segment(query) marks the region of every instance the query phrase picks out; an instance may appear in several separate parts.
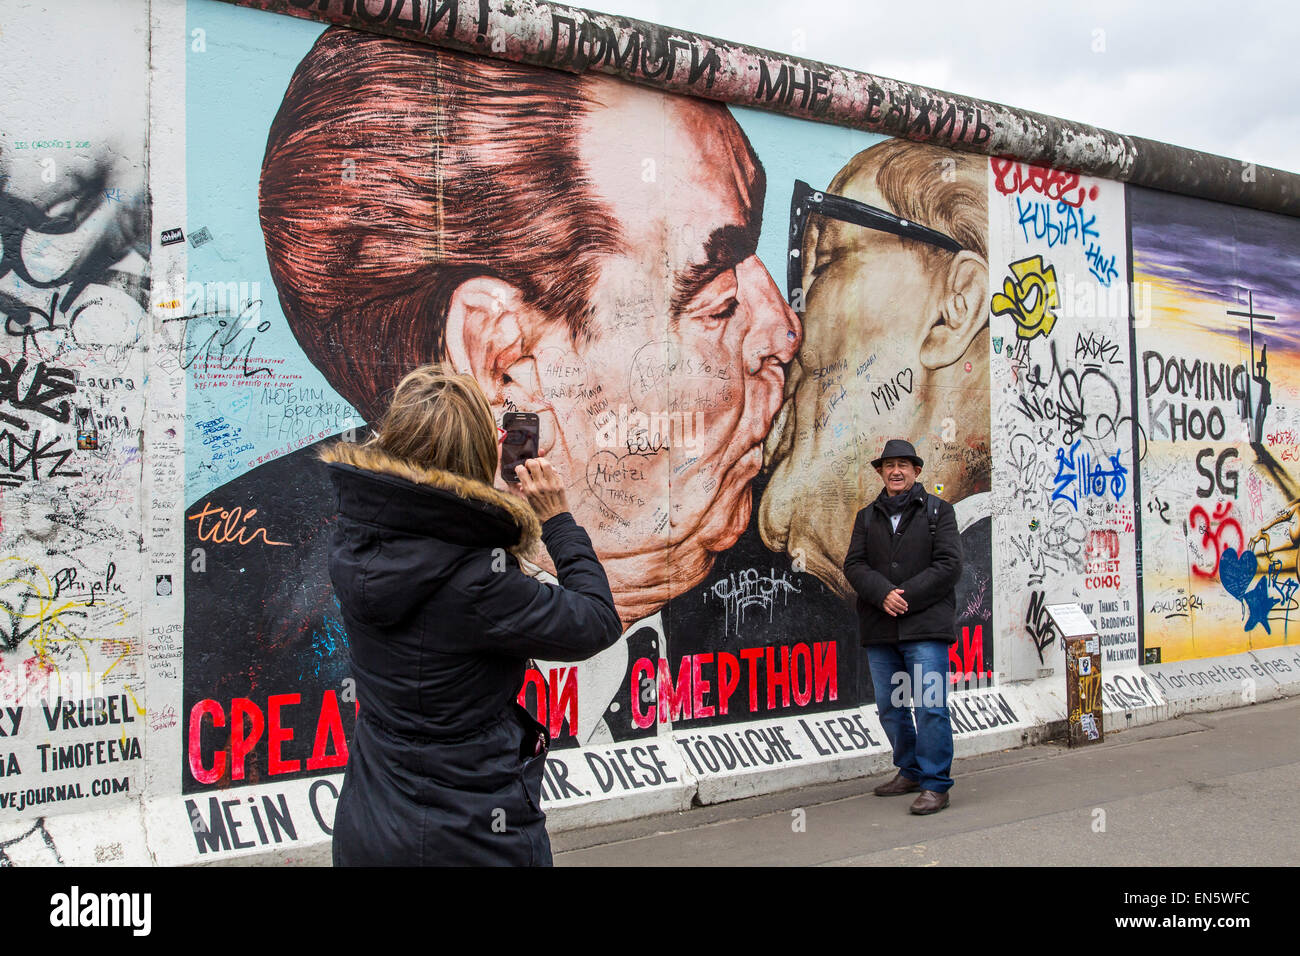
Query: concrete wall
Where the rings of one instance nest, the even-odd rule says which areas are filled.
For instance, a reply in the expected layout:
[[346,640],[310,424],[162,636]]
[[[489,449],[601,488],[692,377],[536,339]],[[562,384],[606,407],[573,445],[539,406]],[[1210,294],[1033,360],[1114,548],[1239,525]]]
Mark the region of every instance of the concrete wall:
[[[959,755],[1037,740],[1065,717],[1062,646],[1043,607],[1077,600],[1099,627],[1106,729],[1295,692],[1300,670],[1288,616],[1297,606],[1300,505],[1291,463],[1300,445],[1295,336],[1300,225],[1291,217],[970,152],[977,129],[922,143],[863,129],[828,107],[808,120],[326,25],[303,15],[361,15],[341,4],[293,4],[297,19],[210,0],[62,4],[57,35],[45,4],[21,3],[0,34],[8,70],[0,110],[0,376],[0,562],[0,853],[17,862],[320,861],[358,707],[325,560],[334,501],[314,455],[323,441],[361,439],[391,386],[415,363],[443,357],[478,377],[495,408],[539,411],[544,449],[573,480],[568,499],[608,568],[626,633],[616,646],[580,666],[539,662],[519,693],[555,738],[543,795],[556,828],[885,770],[890,763],[840,571],[853,516],[879,489],[869,464],[888,437],[910,436],[926,461],[922,480],[957,506],[966,559],[951,663]],[[864,227],[854,211],[811,217],[798,245],[789,242],[795,181],[935,229],[928,241]],[[383,5],[425,34],[469,29],[455,2]],[[482,53],[519,55],[548,37],[522,29],[483,33]],[[462,293],[468,279],[513,305],[506,319],[484,312]],[[50,65],[72,49],[96,76],[74,80]],[[798,101],[802,73],[763,73],[792,85],[759,102]],[[736,61],[721,56],[718,84],[736,81]]]
[[[0,56],[6,64],[0,106],[0,300],[0,556],[0,794],[0,853],[14,860],[59,858],[61,851],[35,819],[58,813],[136,814],[147,785],[147,726],[159,719],[148,706],[144,576],[152,548],[167,545],[145,531],[142,486],[150,330],[150,215],[147,153],[149,114],[149,20],[146,6],[80,3],[59,31],[49,30],[49,14],[30,3],[5,13]],[[103,839],[101,856],[126,859],[128,849],[120,837]]]

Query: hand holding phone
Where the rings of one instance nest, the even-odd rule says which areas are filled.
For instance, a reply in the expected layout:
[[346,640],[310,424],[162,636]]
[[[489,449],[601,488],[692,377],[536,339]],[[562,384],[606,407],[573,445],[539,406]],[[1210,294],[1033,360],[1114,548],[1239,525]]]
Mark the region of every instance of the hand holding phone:
[[536,413],[506,412],[502,420],[502,427],[506,433],[501,446],[501,476],[505,482],[518,483],[519,479],[516,473],[516,467],[527,460],[538,456],[539,419]]
[[516,470],[521,479],[516,487],[517,493],[525,497],[542,523],[552,517],[569,511],[565,489],[562,478],[545,458],[528,460]]

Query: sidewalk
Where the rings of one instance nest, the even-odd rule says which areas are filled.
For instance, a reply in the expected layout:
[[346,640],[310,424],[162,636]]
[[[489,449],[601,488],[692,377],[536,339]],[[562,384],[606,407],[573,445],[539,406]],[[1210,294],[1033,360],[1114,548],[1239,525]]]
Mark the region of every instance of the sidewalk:
[[552,841],[557,866],[1062,865],[1081,866],[1225,865],[1230,866],[1297,865],[1300,856],[1300,697],[1224,711],[1194,714],[1109,735],[1105,743],[1071,750],[1055,743],[956,760],[951,807],[930,817],[916,817],[907,812],[912,796],[877,798],[869,790],[890,775],[827,784],[599,827],[553,834]]

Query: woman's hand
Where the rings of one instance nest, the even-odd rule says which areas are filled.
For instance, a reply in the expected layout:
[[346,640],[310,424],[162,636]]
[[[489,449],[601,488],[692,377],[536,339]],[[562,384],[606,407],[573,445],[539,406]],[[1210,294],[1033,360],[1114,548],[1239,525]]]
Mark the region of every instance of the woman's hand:
[[517,492],[526,498],[542,523],[555,516],[569,511],[564,486],[559,475],[545,458],[531,459],[516,467],[515,472],[519,479]]

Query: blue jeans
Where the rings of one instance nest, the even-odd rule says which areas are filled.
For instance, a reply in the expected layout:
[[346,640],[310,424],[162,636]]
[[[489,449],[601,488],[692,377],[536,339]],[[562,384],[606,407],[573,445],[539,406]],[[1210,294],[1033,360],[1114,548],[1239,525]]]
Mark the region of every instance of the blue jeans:
[[949,678],[948,642],[940,641],[906,641],[887,645],[868,645],[866,649],[880,720],[893,749],[894,763],[905,778],[918,782],[923,790],[945,792],[954,785],[950,773],[953,756],[953,742],[948,706]]

